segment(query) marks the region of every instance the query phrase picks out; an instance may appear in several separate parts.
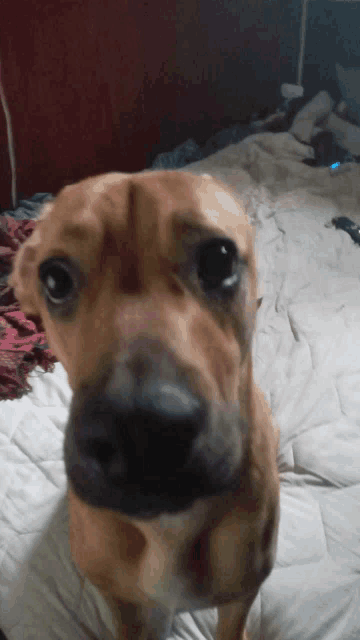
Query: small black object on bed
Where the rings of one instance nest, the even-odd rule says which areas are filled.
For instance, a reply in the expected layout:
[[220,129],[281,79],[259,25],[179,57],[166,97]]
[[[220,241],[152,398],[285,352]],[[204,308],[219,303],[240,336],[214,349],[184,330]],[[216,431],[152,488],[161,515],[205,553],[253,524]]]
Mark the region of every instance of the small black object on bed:
[[336,229],[340,229],[346,231],[351,237],[356,244],[360,245],[360,226],[353,222],[347,217],[342,216],[340,217],[336,217],[332,219],[332,223]]

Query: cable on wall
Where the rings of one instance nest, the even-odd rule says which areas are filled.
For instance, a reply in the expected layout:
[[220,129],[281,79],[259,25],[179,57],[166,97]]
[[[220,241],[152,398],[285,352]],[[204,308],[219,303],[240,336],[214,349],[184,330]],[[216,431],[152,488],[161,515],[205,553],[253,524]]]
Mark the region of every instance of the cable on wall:
[[301,87],[303,73],[304,59],[305,52],[306,32],[307,14],[307,10],[308,0],[303,0],[302,9],[301,23],[300,32],[300,48],[298,64],[297,75],[297,85]]
[[304,94],[304,88],[302,85],[304,62],[306,39],[307,15],[307,8],[309,0],[302,0],[302,11],[300,29],[300,48],[298,60],[296,84],[285,83],[281,85],[281,94],[283,98],[285,98],[287,106],[295,98],[301,98]]
[[7,133],[8,152],[9,154],[11,173],[11,196],[13,209],[15,209],[17,204],[16,177],[16,166],[14,145],[11,121],[11,117],[6,98],[1,76],[1,58],[0,60],[0,99],[4,113],[5,117]]

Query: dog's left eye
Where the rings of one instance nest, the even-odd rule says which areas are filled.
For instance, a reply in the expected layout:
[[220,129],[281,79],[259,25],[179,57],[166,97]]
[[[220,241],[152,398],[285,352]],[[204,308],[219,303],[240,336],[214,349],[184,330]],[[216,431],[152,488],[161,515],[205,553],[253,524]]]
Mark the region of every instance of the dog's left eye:
[[39,271],[39,275],[45,289],[48,299],[54,304],[60,304],[68,300],[73,292],[74,286],[73,280],[68,266],[65,262],[59,259],[49,259],[40,266]]
[[201,246],[198,253],[198,276],[205,291],[209,292],[218,290],[232,292],[238,283],[239,275],[238,270],[239,258],[237,249],[235,244],[230,239],[212,239]]

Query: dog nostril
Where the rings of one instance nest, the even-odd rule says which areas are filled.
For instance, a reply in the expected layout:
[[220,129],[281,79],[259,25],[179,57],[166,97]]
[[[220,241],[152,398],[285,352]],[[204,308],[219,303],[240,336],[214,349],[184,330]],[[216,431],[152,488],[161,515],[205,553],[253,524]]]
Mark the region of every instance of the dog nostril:
[[127,470],[127,465],[125,460],[118,450],[118,444],[116,439],[112,442],[110,437],[108,441],[98,438],[92,438],[87,441],[83,448],[84,452],[89,459],[98,462],[105,472],[110,474],[119,480],[123,478]]

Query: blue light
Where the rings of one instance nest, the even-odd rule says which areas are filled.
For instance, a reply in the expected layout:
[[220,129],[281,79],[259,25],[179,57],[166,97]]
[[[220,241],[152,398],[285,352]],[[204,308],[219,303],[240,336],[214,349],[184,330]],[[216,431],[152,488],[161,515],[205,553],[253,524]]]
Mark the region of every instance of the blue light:
[[330,164],[330,169],[334,169],[333,170],[339,167],[340,166],[340,162],[337,162],[333,163],[331,166]]

